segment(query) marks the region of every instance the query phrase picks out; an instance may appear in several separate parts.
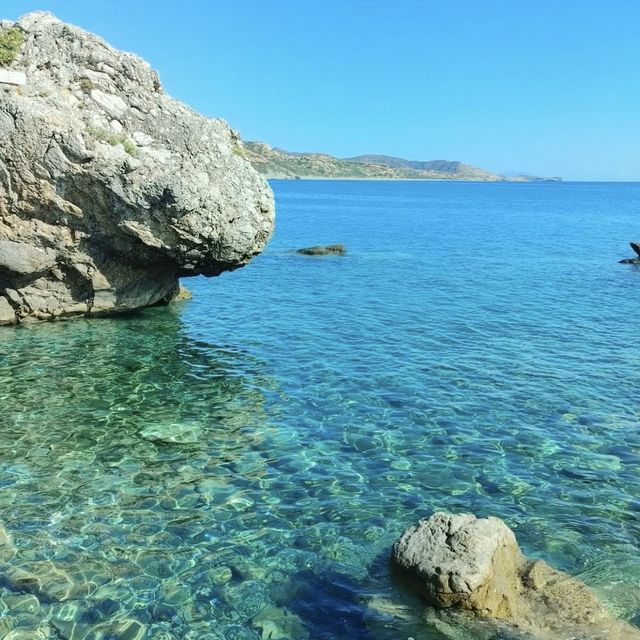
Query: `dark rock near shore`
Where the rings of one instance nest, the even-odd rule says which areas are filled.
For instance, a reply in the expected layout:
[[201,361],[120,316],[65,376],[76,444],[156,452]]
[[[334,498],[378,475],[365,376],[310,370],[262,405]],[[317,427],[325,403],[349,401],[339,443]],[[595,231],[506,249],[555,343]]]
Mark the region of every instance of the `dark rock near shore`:
[[22,34],[20,47],[7,70],[27,76],[24,86],[0,85],[0,324],[123,311],[170,300],[178,294],[178,277],[202,274],[212,276],[241,267],[263,249],[274,227],[274,198],[267,183],[242,156],[239,137],[224,121],[206,118],[166,95],[155,71],[139,57],[116,50],[100,38],[43,13],[31,13],[14,22],[0,22],[0,33],[15,28]]
[[606,638],[610,640],[640,640],[640,629],[612,617],[589,588],[577,579],[553,568],[541,560],[530,560],[522,554],[512,531],[498,518],[479,519],[470,514],[455,515],[436,513],[406,530],[393,547],[392,562],[431,606],[438,608],[457,608],[470,611],[482,617],[503,620],[534,637],[543,640],[568,640],[572,638]]
[[346,255],[346,247],[342,244],[332,244],[330,245],[321,246],[321,245],[298,249],[296,253],[303,255],[314,256],[337,255]]
[[636,252],[637,256],[632,258],[627,258],[620,260],[620,264],[640,264],[640,242],[629,242],[631,248]]

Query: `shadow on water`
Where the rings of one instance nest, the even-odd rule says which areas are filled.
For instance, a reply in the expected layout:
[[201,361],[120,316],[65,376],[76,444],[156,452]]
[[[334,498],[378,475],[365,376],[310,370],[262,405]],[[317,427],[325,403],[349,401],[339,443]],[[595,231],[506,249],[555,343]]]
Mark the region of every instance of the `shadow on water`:
[[357,581],[337,568],[325,566],[312,570],[301,570],[290,576],[289,580],[274,587],[271,591],[271,598],[279,607],[285,607],[296,615],[314,640],[334,640],[338,638],[351,638],[355,640],[396,640],[401,637],[420,640],[532,640],[529,636],[497,622],[477,619],[473,615],[457,611],[440,611],[427,607],[415,593],[407,589],[396,576],[390,576],[389,550],[387,550],[376,558],[369,568],[368,575]]
[[305,570],[294,574],[286,585],[281,585],[273,589],[272,596],[279,606],[286,606],[300,618],[312,637],[318,640],[332,640],[336,638],[352,638],[356,640],[374,640],[366,624],[367,607],[358,598],[362,585],[357,585],[347,576],[326,570],[319,572]]

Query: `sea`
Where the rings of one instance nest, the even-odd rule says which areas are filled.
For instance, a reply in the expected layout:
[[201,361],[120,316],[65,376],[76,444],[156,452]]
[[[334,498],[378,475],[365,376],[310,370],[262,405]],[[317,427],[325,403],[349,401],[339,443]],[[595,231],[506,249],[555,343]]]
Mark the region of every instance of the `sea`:
[[[0,329],[0,519],[16,548],[0,545],[0,630],[41,631],[56,639],[189,640],[433,640],[511,637],[509,630],[452,613],[431,611],[390,568],[390,548],[406,527],[437,511],[499,516],[513,529],[524,552],[576,576],[592,587],[615,615],[640,624],[640,267],[618,262],[634,255],[627,242],[640,239],[640,183],[502,183],[272,180],[277,210],[276,232],[266,250],[245,268],[216,277],[184,280],[194,299],[111,318],[84,319]],[[296,254],[297,247],[344,242],[347,254],[315,257]]]

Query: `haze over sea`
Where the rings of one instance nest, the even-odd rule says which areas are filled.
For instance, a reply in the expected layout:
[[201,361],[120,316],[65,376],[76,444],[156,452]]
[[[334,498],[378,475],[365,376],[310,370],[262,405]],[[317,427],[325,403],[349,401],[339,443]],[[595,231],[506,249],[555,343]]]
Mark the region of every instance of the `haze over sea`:
[[[617,263],[631,253],[626,241],[637,239],[640,183],[491,184],[428,182],[273,181],[278,211],[277,231],[266,252],[242,270],[216,278],[188,281],[194,300],[116,318],[27,326],[0,332],[0,479],[0,519],[14,535],[20,564],[49,559],[77,585],[87,583],[86,592],[62,604],[40,601],[53,626],[81,631],[125,617],[145,624],[151,638],[265,639],[273,621],[293,639],[446,639],[443,620],[426,622],[413,610],[396,619],[381,602],[415,603],[391,578],[387,560],[391,544],[406,526],[438,509],[504,517],[527,553],[583,578],[620,616],[633,620],[640,610],[637,546],[640,533],[640,324],[637,320],[640,268]],[[349,254],[315,259],[293,254],[297,246],[344,242]],[[28,627],[29,611],[10,614]]]

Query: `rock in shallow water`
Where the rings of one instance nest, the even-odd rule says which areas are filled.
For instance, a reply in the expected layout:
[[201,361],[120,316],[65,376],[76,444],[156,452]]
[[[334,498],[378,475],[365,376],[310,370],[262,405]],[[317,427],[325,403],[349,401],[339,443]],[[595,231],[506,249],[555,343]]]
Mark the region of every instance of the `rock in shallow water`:
[[512,531],[499,518],[478,519],[470,514],[455,515],[437,513],[406,530],[393,547],[392,560],[430,605],[443,608],[454,607],[471,611],[481,616],[503,620],[539,639],[600,638],[623,640],[640,640],[640,630],[626,623],[612,618],[592,591],[582,582],[539,561],[529,560],[522,554]]
[[640,242],[629,242],[631,247],[636,253],[638,255],[632,258],[627,258],[620,260],[620,263],[625,264],[640,264]]
[[267,184],[238,153],[239,136],[222,121],[202,117],[165,94],[155,72],[141,58],[115,50],[99,38],[43,12],[24,15],[15,25],[3,21],[1,29],[16,27],[23,33],[23,42],[9,70],[26,72],[27,84],[19,88],[0,85],[0,324],[81,314],[114,312],[150,305],[172,298],[178,291],[178,277],[201,274],[212,275],[240,267],[262,250],[272,231],[274,218],[273,196]]
[[307,247],[298,249],[296,252],[302,255],[316,256],[333,255],[346,255],[346,247],[342,244],[331,244],[333,245]]

